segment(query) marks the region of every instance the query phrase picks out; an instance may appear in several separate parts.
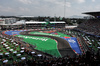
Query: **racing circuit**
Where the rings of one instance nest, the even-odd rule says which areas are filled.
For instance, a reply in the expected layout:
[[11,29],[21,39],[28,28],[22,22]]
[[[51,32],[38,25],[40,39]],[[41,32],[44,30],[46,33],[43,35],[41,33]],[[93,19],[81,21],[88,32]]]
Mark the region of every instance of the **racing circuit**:
[[[43,34],[34,34],[34,32],[39,32],[40,30],[35,30],[35,31],[8,31],[4,33],[9,35],[24,35],[24,36],[45,37],[55,40],[57,42],[57,50],[58,50],[58,54],[60,54],[60,55],[55,55],[53,54],[53,55],[57,57],[63,57],[67,55],[70,55],[71,57],[74,57],[76,54],[81,54],[80,47],[78,45],[77,41],[75,37],[70,37],[70,38],[68,37],[66,38],[66,36],[65,35],[62,37],[62,36],[60,36],[58,37],[58,36],[55,36],[54,34],[51,34],[50,35],[46,33]],[[55,49],[46,50],[46,52],[49,52],[49,51],[51,52],[54,51],[57,52],[57,51],[55,51]],[[75,41],[72,41],[72,40],[75,40]],[[33,34],[32,33],[33,32]],[[52,36],[52,35],[54,35]],[[44,30],[43,30],[44,31]],[[64,36],[65,36],[65,37]],[[33,40],[34,41],[34,40]],[[41,51],[41,50],[40,51]]]

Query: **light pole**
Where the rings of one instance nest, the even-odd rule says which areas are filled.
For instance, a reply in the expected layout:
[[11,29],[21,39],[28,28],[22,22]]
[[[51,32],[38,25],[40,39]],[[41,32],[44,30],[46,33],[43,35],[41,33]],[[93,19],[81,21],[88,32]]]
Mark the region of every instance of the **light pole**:
[[65,16],[66,12],[66,0],[64,0],[64,19],[66,15]]
[[26,29],[26,22],[24,20],[24,29]]
[[54,21],[56,22],[56,15],[55,13]]

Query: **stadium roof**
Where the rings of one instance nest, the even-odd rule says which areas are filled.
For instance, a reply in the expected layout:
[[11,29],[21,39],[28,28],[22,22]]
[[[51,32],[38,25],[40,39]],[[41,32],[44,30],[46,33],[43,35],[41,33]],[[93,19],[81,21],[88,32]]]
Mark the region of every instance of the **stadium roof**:
[[49,22],[52,23],[66,23],[64,22]]
[[94,16],[100,16],[100,11],[96,12],[87,12],[81,14],[86,14]]
[[41,23],[45,23],[47,22],[43,22],[33,21],[28,21],[24,23],[29,24]]
[[[26,24],[30,24],[41,23],[47,23],[43,21],[44,22],[32,21],[27,21]],[[49,22],[52,23],[66,23],[64,22]]]

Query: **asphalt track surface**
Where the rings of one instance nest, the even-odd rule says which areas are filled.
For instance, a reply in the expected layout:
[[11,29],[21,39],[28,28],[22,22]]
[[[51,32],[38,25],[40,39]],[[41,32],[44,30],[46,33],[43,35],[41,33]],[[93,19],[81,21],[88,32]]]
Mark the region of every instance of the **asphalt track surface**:
[[62,57],[67,56],[67,55],[71,57],[75,57],[76,55],[74,51],[72,49],[67,41],[59,37],[52,36],[46,35],[39,35],[33,34],[29,34],[29,32],[34,32],[32,31],[27,31],[19,33],[22,35],[32,36],[36,36],[47,37],[53,39],[55,39],[58,43],[57,48],[58,46],[58,51],[59,51]]

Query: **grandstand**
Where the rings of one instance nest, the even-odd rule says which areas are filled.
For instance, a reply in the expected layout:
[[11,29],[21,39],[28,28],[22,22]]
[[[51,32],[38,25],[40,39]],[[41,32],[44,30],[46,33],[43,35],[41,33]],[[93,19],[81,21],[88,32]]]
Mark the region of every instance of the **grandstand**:
[[[26,23],[25,21],[26,27],[26,28],[30,28],[30,27],[34,29],[39,28],[46,28],[47,26],[45,21],[41,22],[35,21],[27,21]],[[65,22],[61,21],[63,22],[58,22],[60,21],[56,22],[50,22],[49,26],[55,28],[65,28]]]
[[85,21],[87,22],[84,22],[77,27],[76,29],[82,32],[84,32],[88,34],[93,35],[99,37],[100,37],[100,31],[99,27],[100,29],[99,23],[100,25],[100,20],[99,15],[100,17],[100,12],[87,12],[83,14],[88,14],[94,16],[96,18],[91,18],[87,20]]

